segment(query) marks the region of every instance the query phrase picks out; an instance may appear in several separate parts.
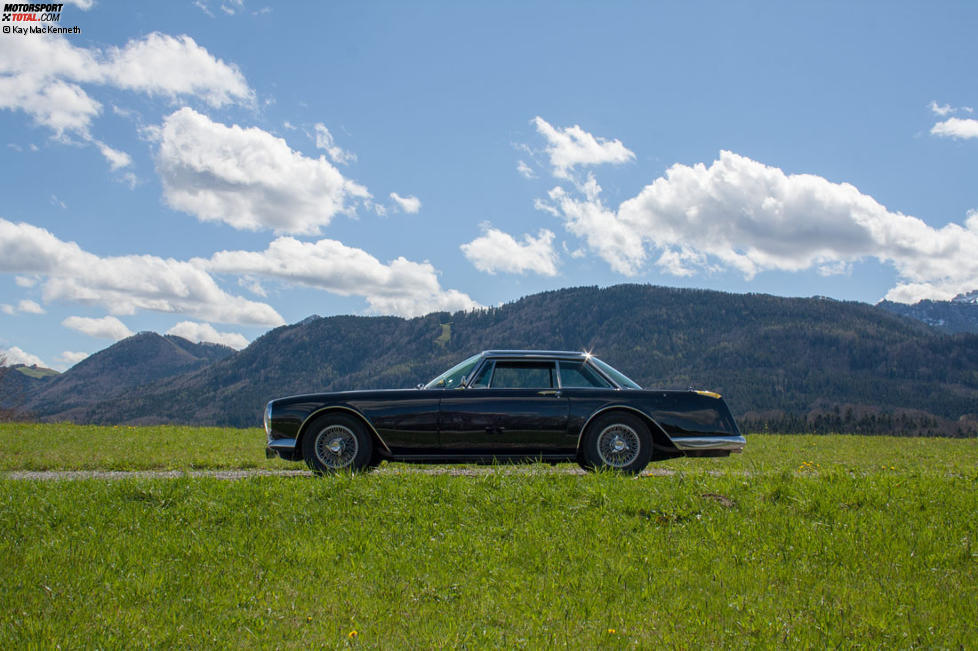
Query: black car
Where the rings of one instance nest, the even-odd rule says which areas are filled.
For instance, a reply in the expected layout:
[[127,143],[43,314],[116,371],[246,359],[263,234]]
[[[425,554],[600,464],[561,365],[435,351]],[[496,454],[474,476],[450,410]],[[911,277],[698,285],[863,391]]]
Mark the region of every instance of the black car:
[[354,391],[300,395],[270,401],[265,408],[266,454],[294,461],[304,460],[316,473],[364,469],[383,460],[434,463],[533,460],[551,462],[576,461],[586,469],[609,468],[631,473],[640,472],[649,462],[680,456],[724,456],[741,451],[746,443],[720,394],[707,391],[644,390],[620,372],[590,354],[576,352],[493,350],[474,355],[417,389]]

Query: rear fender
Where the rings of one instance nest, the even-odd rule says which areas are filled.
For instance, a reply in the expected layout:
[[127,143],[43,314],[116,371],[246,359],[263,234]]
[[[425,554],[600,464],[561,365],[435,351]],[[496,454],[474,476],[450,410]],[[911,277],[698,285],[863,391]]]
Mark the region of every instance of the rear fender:
[[621,411],[631,413],[641,418],[649,429],[653,439],[653,451],[652,460],[659,460],[683,456],[664,429],[659,425],[657,421],[643,411],[627,405],[611,405],[602,408],[591,414],[580,430],[577,443],[577,452],[580,456],[583,435],[590,423],[598,416],[614,411]]

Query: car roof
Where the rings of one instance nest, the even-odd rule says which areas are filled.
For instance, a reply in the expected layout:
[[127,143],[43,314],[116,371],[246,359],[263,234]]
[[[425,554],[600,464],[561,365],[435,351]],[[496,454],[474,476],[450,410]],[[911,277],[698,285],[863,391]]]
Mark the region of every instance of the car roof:
[[537,350],[487,350],[482,352],[483,357],[490,358],[504,357],[509,358],[546,359],[584,359],[588,357],[588,353],[577,351],[559,351]]

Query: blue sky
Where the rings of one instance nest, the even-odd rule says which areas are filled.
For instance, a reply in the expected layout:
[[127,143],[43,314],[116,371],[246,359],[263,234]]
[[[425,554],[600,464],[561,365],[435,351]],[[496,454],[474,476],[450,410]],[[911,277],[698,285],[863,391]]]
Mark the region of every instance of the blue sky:
[[11,360],[64,368],[132,332],[154,330],[241,347],[271,327],[316,314],[419,314],[494,305],[551,288],[631,282],[866,301],[940,299],[978,288],[978,93],[974,81],[976,6],[972,3],[492,3],[297,3],[223,2],[114,3],[81,1],[64,7],[59,25],[83,30],[71,35],[0,34],[0,192],[0,347]]

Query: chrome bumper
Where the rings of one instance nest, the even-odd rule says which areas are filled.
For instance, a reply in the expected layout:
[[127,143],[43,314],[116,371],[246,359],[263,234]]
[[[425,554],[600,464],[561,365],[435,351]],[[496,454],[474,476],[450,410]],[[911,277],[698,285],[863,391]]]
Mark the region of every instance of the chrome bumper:
[[286,459],[291,460],[294,454],[296,445],[296,439],[288,438],[268,440],[265,451],[267,458],[273,458],[277,456]]
[[742,436],[695,436],[693,437],[673,437],[672,441],[677,448],[682,451],[704,451],[709,450],[724,451],[738,453],[742,451],[746,444],[746,439]]

